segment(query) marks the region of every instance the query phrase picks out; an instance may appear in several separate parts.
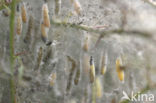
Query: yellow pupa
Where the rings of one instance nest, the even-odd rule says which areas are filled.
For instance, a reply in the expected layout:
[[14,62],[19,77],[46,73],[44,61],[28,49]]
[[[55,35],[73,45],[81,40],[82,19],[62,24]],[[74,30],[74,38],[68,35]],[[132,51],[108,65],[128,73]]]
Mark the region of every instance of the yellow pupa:
[[103,94],[102,90],[103,91],[102,89],[102,85],[101,81],[99,77],[97,77],[96,80],[96,96],[97,98],[101,98]]
[[101,67],[101,74],[104,75],[106,73],[107,67],[106,65],[105,65]]
[[19,36],[22,32],[22,21],[20,13],[17,18],[16,25],[16,32]]
[[91,55],[90,60],[90,82],[93,83],[95,79],[95,69],[93,57]]
[[27,12],[26,7],[24,2],[21,7],[21,10],[22,20],[25,24],[27,21]]
[[43,3],[42,10],[42,14],[43,22],[45,26],[46,27],[50,27],[50,21],[49,16],[49,12],[47,3],[45,3],[44,5]]
[[101,74],[104,75],[107,69],[107,54],[103,55],[103,53],[102,53],[101,66]]
[[116,61],[116,69],[118,77],[120,81],[124,82],[124,70],[120,67],[122,67],[122,63],[121,58],[117,58]]

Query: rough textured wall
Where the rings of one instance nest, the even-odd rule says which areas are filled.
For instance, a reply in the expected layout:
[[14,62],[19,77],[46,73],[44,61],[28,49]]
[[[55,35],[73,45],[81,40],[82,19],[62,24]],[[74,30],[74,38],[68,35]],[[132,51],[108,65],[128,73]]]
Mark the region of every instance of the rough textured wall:
[[[92,103],[117,103],[122,102],[123,90],[130,96],[132,91],[135,92],[140,92],[145,89],[147,89],[146,94],[156,94],[155,88],[156,78],[155,62],[156,52],[155,40],[156,24],[156,6],[150,2],[142,0],[79,0],[82,10],[80,15],[75,15],[75,11],[71,0],[62,0],[60,14],[56,17],[55,10],[55,0],[47,0],[48,3],[50,19],[61,22],[52,22],[48,32],[48,40],[53,42],[48,47],[42,40],[41,35],[42,7],[44,0],[21,0],[27,4],[27,14],[28,19],[33,17],[32,27],[32,31],[26,40],[27,42],[24,41],[28,34],[28,22],[22,24],[23,29],[20,36],[14,33],[14,49],[15,55],[19,55],[15,58],[14,69],[14,80],[16,88],[16,95],[17,103]],[[2,9],[0,12],[0,103],[11,103],[9,78],[11,77],[9,51],[10,51],[9,42],[9,36],[10,32],[9,23],[10,18],[5,16]],[[123,84],[119,79],[116,70],[116,60],[118,57],[122,57],[125,69],[124,70],[125,75]],[[90,72],[89,61],[91,55],[93,57],[95,65],[95,78],[94,83],[90,83]],[[105,74],[101,76],[100,70],[102,53],[107,54],[107,70]],[[100,78],[102,97],[95,96],[98,90],[96,78]],[[82,49],[85,42],[86,37],[89,37],[89,49],[87,52]],[[79,83],[75,86],[74,79],[78,70],[80,70],[80,74]],[[51,74],[56,74],[56,78],[52,81],[49,78]],[[156,100],[152,102],[146,101],[144,100],[145,103],[155,103]],[[19,6],[21,6],[23,2],[18,2]],[[18,13],[16,11],[15,24]],[[71,86],[69,90],[67,88],[71,82]],[[133,103],[132,101],[122,103]],[[73,66],[73,75],[71,72]],[[88,27],[92,29],[84,29]],[[55,82],[54,85],[50,82]],[[100,35],[104,35],[101,38]],[[139,101],[135,102],[139,103]]]

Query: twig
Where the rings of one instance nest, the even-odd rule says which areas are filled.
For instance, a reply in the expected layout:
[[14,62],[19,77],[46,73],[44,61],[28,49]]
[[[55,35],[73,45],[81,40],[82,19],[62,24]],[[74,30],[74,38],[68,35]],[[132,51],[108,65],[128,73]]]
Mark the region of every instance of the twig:
[[107,36],[117,33],[119,35],[130,35],[134,36],[134,35],[147,38],[150,39],[155,42],[152,37],[152,34],[149,33],[145,31],[131,30],[117,29],[113,29],[115,30],[106,31],[102,32],[97,41],[95,44],[96,47],[97,45],[103,37],[107,35]]
[[13,0],[11,4],[11,8],[10,23],[10,69],[12,74],[10,78],[10,82],[11,94],[11,99],[12,103],[15,103],[16,102],[15,95],[15,89],[14,76],[13,77],[14,71],[14,26],[15,16],[15,12],[16,0]]
[[73,23],[64,22],[62,21],[53,20],[52,19],[51,24],[58,26],[61,26],[74,28],[90,32],[97,33],[101,35],[101,37],[104,37],[106,35],[110,35],[116,33],[120,35],[137,35],[148,38],[152,38],[152,34],[146,31],[132,30],[117,29],[109,30],[103,30],[96,28],[84,25],[81,25]]
[[[14,59],[14,25],[15,21],[14,23],[15,19],[15,10],[16,0],[13,0],[11,5],[11,9],[10,22],[10,57],[11,69],[13,69]],[[13,70],[12,71],[13,73]]]
[[74,28],[87,31],[91,32],[100,33],[100,29],[95,29],[95,28],[84,25],[80,25],[75,23],[71,23],[65,22],[63,21],[53,20],[52,19],[51,24],[53,24],[57,26],[71,27]]

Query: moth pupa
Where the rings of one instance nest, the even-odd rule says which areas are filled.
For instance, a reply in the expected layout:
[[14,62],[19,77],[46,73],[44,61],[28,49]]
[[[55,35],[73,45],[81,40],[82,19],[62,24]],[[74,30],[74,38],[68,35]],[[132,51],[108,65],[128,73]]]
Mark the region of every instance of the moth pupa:
[[58,15],[60,11],[61,7],[61,0],[55,0],[55,15]]
[[69,62],[70,61],[72,64],[70,71],[68,80],[67,85],[66,92],[68,93],[71,88],[72,84],[73,75],[75,70],[76,64],[77,63],[73,60],[75,59],[73,59],[69,56],[67,56]]
[[6,17],[8,17],[10,15],[11,11],[12,10],[5,8],[7,9],[2,10],[3,15]]
[[102,53],[101,66],[101,73],[103,76],[106,72],[107,68],[107,60],[108,56],[107,58],[107,52],[105,55]]
[[31,14],[29,18],[27,32],[25,37],[24,40],[25,43],[30,43],[31,41],[31,37],[33,29],[34,23],[34,19],[32,15]]
[[44,23],[42,21],[41,26],[41,37],[44,43],[45,42],[46,43],[48,37],[47,33],[47,29],[45,27]]
[[17,5],[17,12],[16,25],[16,32],[19,36],[22,32],[22,20],[19,9],[19,5]]
[[85,37],[85,38],[83,46],[83,50],[87,52],[89,48],[89,36]]
[[74,84],[77,85],[78,85],[80,77],[80,68],[77,68],[76,75],[75,74]]
[[34,23],[34,19],[32,15],[30,15],[28,25],[28,29],[27,34],[30,34],[32,31]]
[[121,67],[123,66],[121,58],[117,58],[116,61],[116,70],[118,77],[120,81],[124,82],[124,71]]
[[52,59],[53,57],[53,48],[51,47],[46,47],[45,50],[46,50],[44,54],[43,55],[43,60],[42,58],[43,64],[44,65],[42,65],[40,70],[44,70],[44,68],[48,67],[46,66],[50,64],[51,57]]
[[42,12],[43,24],[46,26],[44,27],[48,27],[49,29],[50,25],[49,12],[47,3],[44,3],[42,7]]
[[81,6],[78,0],[73,0],[74,9],[76,13],[76,14],[80,15],[80,14],[82,10]]
[[101,81],[99,77],[97,77],[96,80],[96,96],[97,98],[101,98],[103,94],[102,92],[103,90],[102,89],[102,85]]
[[23,3],[21,7],[21,10],[22,20],[25,24],[27,21],[27,12],[25,3]]
[[40,66],[43,54],[43,50],[42,47],[40,47],[38,53],[37,61],[37,65],[35,69],[38,69]]
[[52,73],[51,72],[49,79],[50,83],[49,81],[50,85],[50,86],[54,86],[54,85],[56,81],[57,76],[56,72]]
[[95,67],[93,57],[91,55],[90,60],[90,73],[89,71],[90,77],[90,82],[93,83],[95,79]]
[[49,42],[47,33],[48,31],[48,27],[47,29],[43,23],[42,21],[41,26],[41,37],[44,43],[48,46],[50,46],[52,43],[52,41],[50,41]]
[[22,32],[22,22],[21,15],[18,15],[16,25],[16,32],[19,36]]

